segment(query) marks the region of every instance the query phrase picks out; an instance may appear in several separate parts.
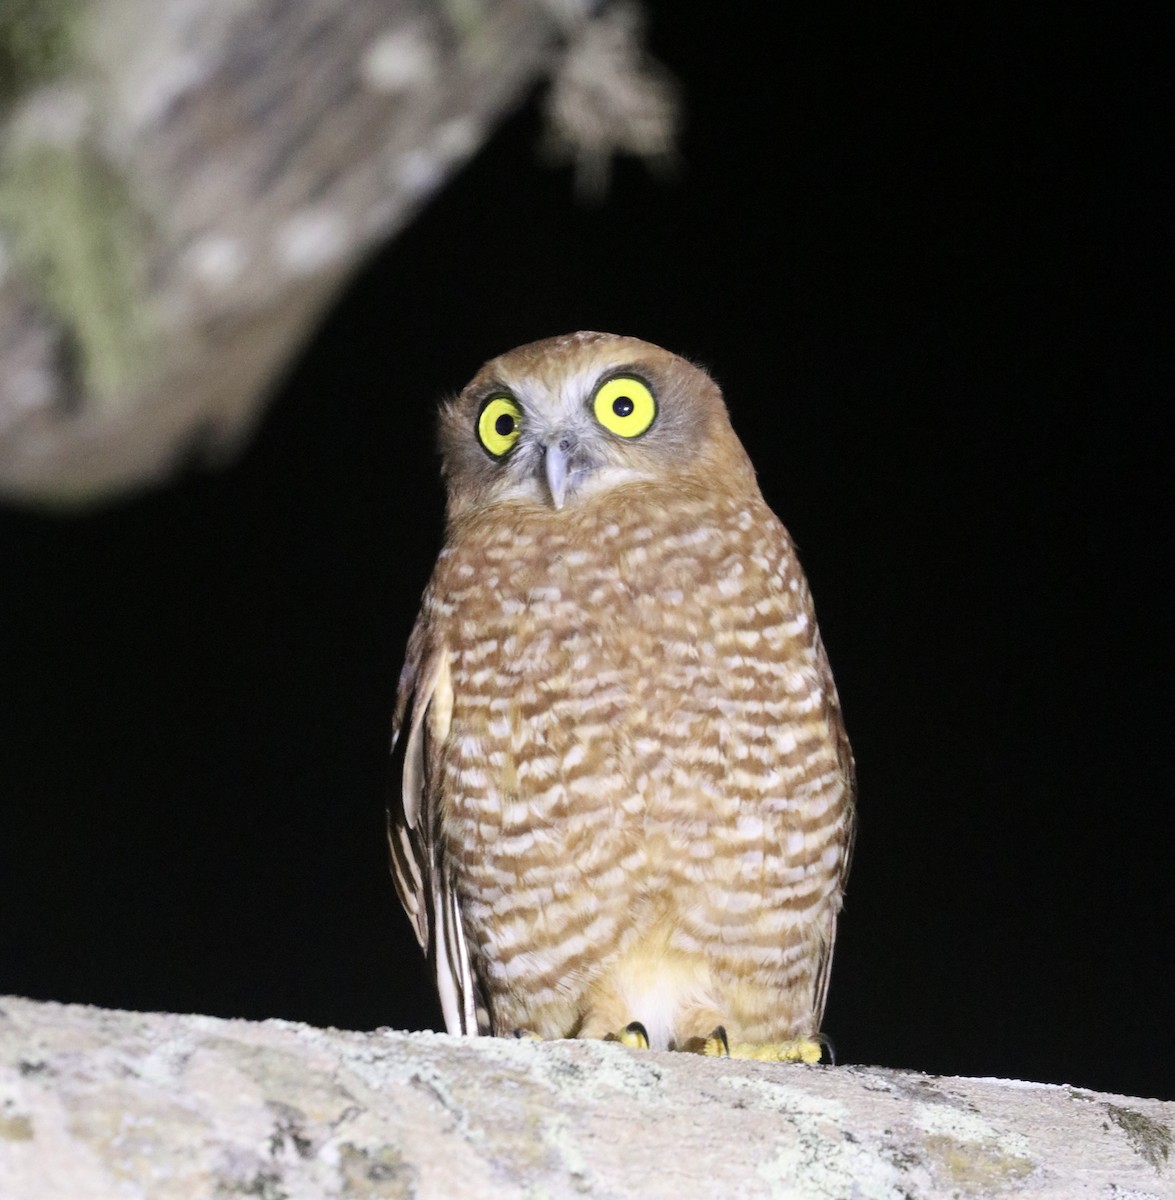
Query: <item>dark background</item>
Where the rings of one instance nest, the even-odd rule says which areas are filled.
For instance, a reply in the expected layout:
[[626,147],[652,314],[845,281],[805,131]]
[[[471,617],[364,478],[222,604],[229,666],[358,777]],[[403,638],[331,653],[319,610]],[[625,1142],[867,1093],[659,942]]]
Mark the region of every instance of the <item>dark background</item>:
[[719,378],[769,499],[797,539],[817,600],[860,769],[860,829],[826,1022],[843,1061],[1048,1080],[1172,1099],[1172,852],[1169,455],[1160,424],[1172,313],[1163,310],[1169,213],[1159,213],[1156,109],[1163,75],[1151,31],[1068,12],[998,18],[784,5],[771,29],[720,20],[718,5],[651,4],[651,48],[683,82],[688,111],[679,171],[667,180],[623,163],[603,206],[576,204],[569,173],[536,164],[540,122],[533,101],[352,285],[294,369],[241,461],[78,519],[0,511],[0,990],[42,998],[357,1027],[423,1027],[438,1020],[423,966],[387,876],[381,813],[390,707],[404,642],[441,536],[442,497],[431,435],[436,398],[462,385],[485,358],[533,338],[585,327],[633,333],[705,362]]

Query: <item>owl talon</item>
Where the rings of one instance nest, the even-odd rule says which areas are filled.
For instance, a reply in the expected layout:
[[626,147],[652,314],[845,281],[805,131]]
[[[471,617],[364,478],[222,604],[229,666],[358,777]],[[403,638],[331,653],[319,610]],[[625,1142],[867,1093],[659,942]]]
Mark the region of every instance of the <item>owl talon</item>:
[[512,1032],[512,1036],[516,1039],[523,1040],[542,1040],[541,1035],[524,1028],[515,1028]]
[[701,1052],[707,1056],[731,1057],[731,1050],[725,1027],[718,1024],[704,1043]]
[[608,1035],[605,1040],[613,1040],[634,1049],[649,1049],[649,1039],[647,1031],[643,1024],[638,1021],[632,1021],[625,1028],[617,1033]]

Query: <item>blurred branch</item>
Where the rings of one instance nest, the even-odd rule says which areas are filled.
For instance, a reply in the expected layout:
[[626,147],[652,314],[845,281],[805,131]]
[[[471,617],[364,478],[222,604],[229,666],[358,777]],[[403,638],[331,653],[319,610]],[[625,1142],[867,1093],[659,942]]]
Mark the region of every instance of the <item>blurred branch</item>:
[[355,266],[377,245],[394,234],[486,137],[497,121],[545,74],[563,79],[580,39],[594,37],[596,0],[129,0],[5,0],[0,12],[0,492],[26,500],[72,504],[166,477],[179,463],[220,459],[235,448],[257,419],[271,383]]

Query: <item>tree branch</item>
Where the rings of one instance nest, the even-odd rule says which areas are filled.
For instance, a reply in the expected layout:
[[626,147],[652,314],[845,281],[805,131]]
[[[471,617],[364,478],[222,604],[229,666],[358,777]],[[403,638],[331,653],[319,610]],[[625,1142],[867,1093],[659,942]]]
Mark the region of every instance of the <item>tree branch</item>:
[[617,1044],[468,1039],[429,1034],[339,1032],[278,1021],[260,1023],[101,1010],[0,998],[0,1194],[7,1200],[47,1200],[149,1195],[155,1200],[241,1195],[277,1198],[355,1196],[478,1198],[533,1196],[748,1197],[870,1197],[914,1200],[1013,1194],[1070,1200],[1075,1196],[1159,1198],[1175,1194],[1175,1103],[1110,1096],[1071,1087],[937,1077],[877,1068],[788,1066],[629,1050]]
[[0,19],[0,492],[55,504],[83,500],[165,477],[178,461],[231,451],[255,421],[273,378],[362,257],[401,227],[536,81],[560,62],[561,47],[588,21],[599,0],[146,0],[6,0]]

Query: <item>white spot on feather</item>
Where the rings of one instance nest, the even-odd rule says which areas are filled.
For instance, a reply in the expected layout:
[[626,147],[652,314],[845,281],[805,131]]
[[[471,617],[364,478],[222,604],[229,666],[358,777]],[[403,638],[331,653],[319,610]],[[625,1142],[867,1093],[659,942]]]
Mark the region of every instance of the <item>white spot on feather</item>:
[[762,820],[757,816],[745,814],[739,817],[736,826],[739,836],[748,839],[764,836],[764,826]]

